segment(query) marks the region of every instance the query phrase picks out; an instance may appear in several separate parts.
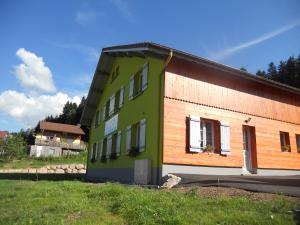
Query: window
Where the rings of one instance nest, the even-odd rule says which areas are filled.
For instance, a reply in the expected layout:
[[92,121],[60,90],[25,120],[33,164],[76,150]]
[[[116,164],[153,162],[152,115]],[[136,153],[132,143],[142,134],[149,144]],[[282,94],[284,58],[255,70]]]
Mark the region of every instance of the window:
[[201,119],[198,117],[190,116],[189,121],[189,137],[190,141],[189,152],[205,152],[220,153],[224,155],[230,154],[230,128],[228,124],[224,122],[220,122],[215,120],[205,119]]
[[300,135],[298,134],[296,134],[296,140],[297,152],[300,153]]
[[93,127],[95,128],[99,126],[101,119],[100,113],[101,114],[100,110],[97,110],[93,121]]
[[106,161],[106,159],[116,159],[119,155],[120,157],[121,145],[121,131],[119,131],[115,133],[108,136],[101,141],[101,150],[99,147],[99,151],[100,153],[99,157],[102,161]]
[[112,78],[111,82],[112,84],[114,80],[118,77],[119,73],[119,66],[117,66],[113,72],[112,74]]
[[214,142],[213,137],[214,128],[213,123],[212,121],[202,120],[201,123],[200,131],[201,139],[201,148],[204,149],[210,148],[214,148]]
[[289,134],[288,132],[284,132],[280,131],[280,137],[281,151],[284,152],[290,152],[291,150],[290,145]]
[[[106,120],[115,113],[122,108],[124,101],[124,93],[125,89],[124,86],[120,86],[122,87],[114,94],[113,93],[109,100],[110,101],[105,102],[104,106],[103,107],[102,118],[104,122]],[[100,118],[100,115],[99,116]]]
[[147,88],[148,82],[148,63],[147,63],[143,65],[142,69],[138,71],[138,72],[131,76],[130,80],[129,99],[130,100],[131,100],[136,97],[140,94]]
[[91,162],[95,162],[96,161],[97,153],[97,143],[93,143],[92,147],[91,145],[91,149],[90,158]]
[[128,126],[126,130],[126,149],[127,153],[137,153],[142,152],[145,150],[146,144],[146,120],[144,119],[139,122],[135,124],[131,125]]

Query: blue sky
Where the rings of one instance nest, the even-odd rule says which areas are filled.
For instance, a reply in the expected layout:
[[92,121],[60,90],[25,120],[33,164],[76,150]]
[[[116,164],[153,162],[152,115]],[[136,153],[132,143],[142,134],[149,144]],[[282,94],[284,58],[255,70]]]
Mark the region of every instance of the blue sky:
[[29,0],[25,1],[1,0],[0,6],[0,130],[17,131],[21,128],[31,127],[46,115],[51,114],[58,114],[67,100],[78,102],[79,98],[87,93],[98,58],[102,48],[107,46],[146,41],[152,41],[195,54],[237,68],[244,67],[253,74],[259,69],[266,69],[270,61],[277,63],[281,60],[293,55],[297,57],[300,53],[300,0],[281,0],[264,1],[260,0],[196,1],[139,1],[127,0],[85,1],[73,0],[63,1],[53,0],[35,1]]

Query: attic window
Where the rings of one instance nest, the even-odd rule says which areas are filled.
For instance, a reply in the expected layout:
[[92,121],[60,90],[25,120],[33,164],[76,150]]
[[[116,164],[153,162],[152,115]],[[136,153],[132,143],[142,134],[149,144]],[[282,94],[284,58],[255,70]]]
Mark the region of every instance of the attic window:
[[112,75],[111,83],[113,83],[114,80],[118,77],[119,73],[119,66],[117,66],[113,72]]

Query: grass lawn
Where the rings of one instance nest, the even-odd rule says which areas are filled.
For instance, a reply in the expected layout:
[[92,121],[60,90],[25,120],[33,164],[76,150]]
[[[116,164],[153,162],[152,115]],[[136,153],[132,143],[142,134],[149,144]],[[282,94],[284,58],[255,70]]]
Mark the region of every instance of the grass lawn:
[[51,164],[64,164],[79,163],[86,164],[87,158],[87,152],[85,152],[78,155],[71,156],[55,157],[39,158],[35,158],[25,157],[21,159],[15,159],[11,161],[7,162],[4,161],[0,159],[0,169],[11,169],[32,168],[38,168]]
[[77,181],[46,181],[0,180],[0,223],[5,225],[14,224],[108,224],[116,225],[121,224],[239,224],[281,224],[285,225],[298,223],[300,220],[288,211],[299,206],[297,200],[286,198],[283,196],[276,196],[271,199],[264,200],[249,198],[241,196],[214,196],[200,195],[195,187],[185,191],[179,189],[175,189],[170,191],[149,189],[110,183],[106,184],[94,184]]

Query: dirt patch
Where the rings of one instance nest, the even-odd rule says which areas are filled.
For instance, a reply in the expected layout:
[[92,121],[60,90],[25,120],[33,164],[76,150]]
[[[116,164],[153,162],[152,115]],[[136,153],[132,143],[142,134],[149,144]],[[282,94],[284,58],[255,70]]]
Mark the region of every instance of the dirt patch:
[[300,203],[300,198],[281,195],[277,194],[267,193],[253,192],[235,188],[217,187],[198,187],[194,186],[196,187],[180,187],[172,189],[166,190],[164,191],[178,191],[184,193],[192,193],[192,192],[200,196],[202,196],[210,198],[231,197],[243,197],[248,198],[252,200],[266,200],[270,201],[278,199],[284,199],[295,202]]

